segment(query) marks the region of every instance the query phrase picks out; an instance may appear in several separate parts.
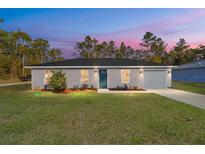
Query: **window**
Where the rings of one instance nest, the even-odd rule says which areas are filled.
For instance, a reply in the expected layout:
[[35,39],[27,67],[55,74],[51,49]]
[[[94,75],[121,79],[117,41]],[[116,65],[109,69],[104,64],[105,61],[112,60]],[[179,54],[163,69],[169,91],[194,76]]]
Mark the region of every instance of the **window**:
[[50,70],[46,70],[45,73],[45,84],[48,84],[48,82],[53,73],[54,72]]
[[89,81],[89,74],[88,70],[81,70],[81,83],[88,83]]
[[121,70],[121,83],[129,83],[129,76],[130,70]]

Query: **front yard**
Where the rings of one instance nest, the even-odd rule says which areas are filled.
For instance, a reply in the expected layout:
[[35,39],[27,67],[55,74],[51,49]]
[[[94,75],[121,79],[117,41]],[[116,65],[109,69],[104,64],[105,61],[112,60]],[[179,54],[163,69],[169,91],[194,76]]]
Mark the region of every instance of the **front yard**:
[[177,81],[173,81],[173,88],[186,91],[197,93],[201,94],[205,94],[205,83],[201,83],[189,82]]
[[42,95],[36,96],[29,92],[30,85],[9,86],[0,88],[0,144],[205,144],[205,110],[200,109],[154,94],[107,94],[85,93],[56,94],[45,91]]

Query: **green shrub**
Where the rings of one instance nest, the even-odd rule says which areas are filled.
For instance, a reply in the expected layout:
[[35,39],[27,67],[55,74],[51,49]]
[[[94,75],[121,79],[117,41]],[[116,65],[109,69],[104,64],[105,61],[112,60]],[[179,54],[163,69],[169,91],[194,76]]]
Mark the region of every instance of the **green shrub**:
[[64,73],[60,72],[53,72],[53,73],[48,82],[49,87],[53,89],[55,92],[59,92],[65,90],[67,87],[66,78]]

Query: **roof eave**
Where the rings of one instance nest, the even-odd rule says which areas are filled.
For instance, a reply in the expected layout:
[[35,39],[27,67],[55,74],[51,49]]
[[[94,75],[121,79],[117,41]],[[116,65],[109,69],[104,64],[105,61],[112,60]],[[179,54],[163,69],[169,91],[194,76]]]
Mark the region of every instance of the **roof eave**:
[[159,68],[157,69],[162,68],[176,68],[179,66],[26,66],[23,68],[38,69],[72,69],[87,68],[93,68],[91,69],[95,68],[93,69],[98,68]]

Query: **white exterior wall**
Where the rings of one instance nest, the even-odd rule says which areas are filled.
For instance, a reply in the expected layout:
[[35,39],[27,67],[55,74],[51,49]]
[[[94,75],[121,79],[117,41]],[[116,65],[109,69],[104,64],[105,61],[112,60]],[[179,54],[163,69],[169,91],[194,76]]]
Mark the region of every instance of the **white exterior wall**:
[[[60,70],[65,73],[65,74],[67,78],[67,86],[68,88],[72,88],[77,85],[79,87],[83,86],[82,85],[81,80],[81,70],[83,69],[57,69],[56,70]],[[128,87],[133,87],[135,86],[139,88],[144,88],[144,69],[138,68],[134,69],[133,67],[133,69],[129,69],[130,71],[129,83],[127,83]],[[123,86],[124,84],[125,83],[121,83],[121,69],[107,69],[107,87],[110,88],[115,88],[118,86]],[[45,76],[45,69],[32,69],[32,89],[40,88],[43,89],[45,84],[44,78]],[[88,81],[89,88],[92,84],[95,88],[99,88],[99,70],[97,69],[87,69],[89,72],[89,83]],[[172,73],[171,69],[161,69],[165,71],[165,87],[171,87]],[[56,69],[47,69],[48,70],[54,70]],[[157,80],[157,78],[154,78],[154,80]]]
[[[133,86],[140,88],[145,88],[144,85],[145,85],[144,80],[144,72],[147,71],[160,70],[160,72],[164,71],[165,80],[163,81],[166,83],[163,83],[164,87],[164,88],[171,87],[172,76],[171,73],[171,69],[129,69],[130,71],[130,79],[128,84],[127,82],[128,87],[135,87]],[[121,83],[121,69],[107,69],[107,87],[110,88],[116,88],[118,86],[123,86],[124,84],[125,83]],[[152,78],[153,82],[157,82],[158,78],[153,75],[151,78]]]
[[138,88],[142,88],[143,90],[144,86],[144,70],[142,69],[138,69],[137,72],[137,86]]
[[[82,87],[83,82],[82,84],[81,81],[81,71],[82,69],[62,69],[62,72],[65,73],[67,80],[67,87],[69,88],[73,88],[74,86],[78,86],[79,88]],[[84,70],[88,70],[89,74],[89,82],[87,83],[89,87],[92,85],[96,88],[98,88],[98,72],[99,71],[95,72],[97,70],[93,69],[83,69]]]
[[44,71],[46,70],[42,69],[32,69],[31,73],[32,75],[32,89],[43,89],[44,87]]
[[[107,87],[110,88],[116,88],[118,86],[123,86],[125,83],[121,83],[121,69],[107,69]],[[137,86],[137,75],[138,69],[128,69],[130,70],[129,83],[126,83],[129,86],[127,87],[133,86],[131,87],[136,86]]]
[[[82,87],[81,78],[81,69],[57,69],[56,70],[61,70],[65,75],[67,79],[67,87],[69,88],[73,88],[75,86]],[[45,74],[46,70],[55,70],[55,69],[36,69],[32,69],[32,89],[43,89],[45,85]],[[93,85],[96,88],[98,88],[99,84],[98,74],[98,70],[92,69],[87,69],[89,73],[89,80],[88,84],[89,86]]]
[[166,87],[172,87],[172,70],[171,69],[167,69],[166,72]]

